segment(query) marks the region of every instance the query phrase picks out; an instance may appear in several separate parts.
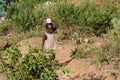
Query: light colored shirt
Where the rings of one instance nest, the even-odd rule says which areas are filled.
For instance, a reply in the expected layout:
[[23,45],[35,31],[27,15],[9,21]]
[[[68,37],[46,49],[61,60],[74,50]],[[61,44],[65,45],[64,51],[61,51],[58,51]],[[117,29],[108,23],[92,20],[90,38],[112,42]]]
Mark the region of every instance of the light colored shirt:
[[46,50],[56,49],[56,41],[55,36],[52,32],[52,34],[50,34],[46,32],[45,33],[47,37],[47,40],[45,40],[44,47]]

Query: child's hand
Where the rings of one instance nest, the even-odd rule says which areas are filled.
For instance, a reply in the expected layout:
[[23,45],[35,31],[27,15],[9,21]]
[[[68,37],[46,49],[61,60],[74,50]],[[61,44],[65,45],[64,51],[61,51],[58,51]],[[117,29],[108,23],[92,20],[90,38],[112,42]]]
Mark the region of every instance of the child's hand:
[[52,17],[51,19],[50,17],[51,21],[55,21]]

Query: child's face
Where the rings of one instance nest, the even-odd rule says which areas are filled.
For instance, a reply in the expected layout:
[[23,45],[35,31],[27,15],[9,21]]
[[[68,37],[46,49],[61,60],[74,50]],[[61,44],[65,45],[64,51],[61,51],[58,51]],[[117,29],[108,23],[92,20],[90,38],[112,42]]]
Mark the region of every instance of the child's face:
[[53,29],[51,25],[48,25],[47,30],[48,33],[53,33]]

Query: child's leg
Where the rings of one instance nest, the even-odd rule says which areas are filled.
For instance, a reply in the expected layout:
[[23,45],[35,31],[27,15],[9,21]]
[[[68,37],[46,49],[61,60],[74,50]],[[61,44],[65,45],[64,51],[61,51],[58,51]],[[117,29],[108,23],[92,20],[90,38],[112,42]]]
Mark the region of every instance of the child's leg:
[[46,54],[46,59],[49,60],[54,60],[55,58],[55,54],[51,56],[50,54]]
[[[48,50],[46,54],[46,59],[49,60],[54,60],[55,58],[55,52],[52,50],[50,50]],[[51,52],[51,51],[52,51],[52,55]]]
[[50,54],[46,54],[46,58],[47,60],[51,60],[51,58]]

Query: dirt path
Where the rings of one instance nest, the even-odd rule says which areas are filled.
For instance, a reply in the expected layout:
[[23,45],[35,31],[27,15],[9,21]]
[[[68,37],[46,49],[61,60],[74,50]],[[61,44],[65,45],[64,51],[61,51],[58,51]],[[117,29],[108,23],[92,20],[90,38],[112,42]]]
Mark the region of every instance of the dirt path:
[[[69,78],[64,79],[66,78],[61,79],[63,78],[60,79],[63,80],[120,80],[120,72],[118,71],[113,69],[112,65],[109,65],[105,63],[103,65],[97,64],[99,65],[94,64],[94,63],[93,59],[89,58],[84,58],[80,59],[79,57],[79,59],[70,57],[72,52],[75,48],[75,45],[71,42],[73,41],[67,40],[62,42],[64,43],[60,45],[59,44],[60,48],[58,47],[56,54],[56,59],[58,59],[60,63],[66,63],[67,68],[70,69],[70,74],[67,76],[71,77]],[[100,46],[100,42],[95,42],[93,45],[97,44],[96,47]],[[111,74],[118,74],[115,76],[111,76]]]
[[6,75],[1,74],[0,76],[0,80],[6,80],[8,79],[4,76]]
[[[120,71],[114,70],[111,65],[109,65],[105,63],[102,65],[98,65],[100,64],[96,65],[93,60],[93,59],[89,57],[90,58],[72,58],[71,55],[72,52],[75,48],[75,46],[71,40],[65,40],[63,41],[58,46],[56,52],[56,59],[60,61],[59,62],[66,65],[66,66],[70,71],[70,73],[69,74],[61,75],[60,80],[120,80]],[[41,43],[41,39],[38,37],[33,37],[35,38],[31,38],[23,40],[20,42],[19,43],[21,47],[18,48],[23,52],[27,52],[28,48],[28,45],[39,47],[41,46],[39,45],[42,45],[37,43]],[[6,78],[2,75],[0,75],[0,80],[6,80]],[[97,42],[92,45],[94,45],[99,43],[100,46],[100,42]],[[97,45],[96,45],[97,47],[99,46]],[[110,75],[113,74],[113,76]]]

